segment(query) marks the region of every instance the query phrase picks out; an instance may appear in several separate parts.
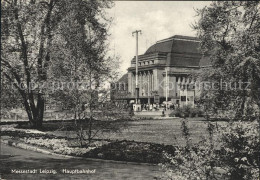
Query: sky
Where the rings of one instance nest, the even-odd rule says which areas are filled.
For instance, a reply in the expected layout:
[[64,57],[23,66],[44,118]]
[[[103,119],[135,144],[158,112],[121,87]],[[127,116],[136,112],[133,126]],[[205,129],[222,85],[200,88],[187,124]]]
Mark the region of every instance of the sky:
[[132,32],[136,30],[141,30],[142,32],[141,36],[139,36],[139,55],[145,53],[146,50],[157,41],[162,39],[177,35],[196,36],[196,32],[190,26],[198,20],[195,9],[200,9],[205,6],[209,6],[211,2],[209,1],[115,1],[115,6],[108,11],[108,15],[114,18],[113,23],[109,31],[111,35],[110,38],[110,48],[112,53],[119,56],[121,61],[120,70],[121,74],[126,73],[132,59],[135,55],[136,51],[136,38],[132,36]]

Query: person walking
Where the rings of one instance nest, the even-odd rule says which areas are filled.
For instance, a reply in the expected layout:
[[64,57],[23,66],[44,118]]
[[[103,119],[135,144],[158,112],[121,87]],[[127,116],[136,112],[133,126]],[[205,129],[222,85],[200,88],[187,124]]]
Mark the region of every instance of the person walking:
[[165,116],[165,112],[163,108],[162,115],[163,118]]

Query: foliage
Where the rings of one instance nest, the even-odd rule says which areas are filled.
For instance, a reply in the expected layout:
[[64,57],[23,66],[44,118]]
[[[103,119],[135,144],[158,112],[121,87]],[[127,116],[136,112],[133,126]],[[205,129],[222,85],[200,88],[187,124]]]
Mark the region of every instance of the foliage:
[[1,135],[7,136],[11,136],[13,138],[8,142],[13,143],[11,142],[19,143],[21,142],[35,146],[46,148],[56,153],[60,154],[76,156],[90,158],[109,159],[121,161],[137,162],[150,163],[163,163],[168,160],[164,158],[163,151],[173,155],[175,152],[176,147],[169,145],[160,144],[143,142],[127,141],[126,140],[120,141],[94,139],[91,142],[80,147],[77,141],[77,138],[59,137],[46,133],[36,130],[30,130],[18,129],[11,127],[5,126],[1,132]]
[[65,139],[60,139],[36,138],[38,139],[34,138],[28,137],[30,138],[26,138],[20,139],[20,140],[28,144],[34,145],[47,148],[48,149],[53,150],[55,153],[67,155],[72,155],[81,156],[94,149],[98,147],[108,143],[109,142],[100,142],[102,141],[93,142],[90,146],[82,148],[83,147],[73,147],[70,145],[70,141],[69,141]]
[[221,163],[228,167],[227,171],[229,175],[229,179],[259,179],[259,170],[260,166],[259,151],[260,147],[259,132],[258,130],[260,125],[256,122],[250,123],[241,122],[236,123],[231,123],[224,127],[221,135],[221,141],[224,145],[221,150],[223,154],[221,157]]
[[8,111],[13,108],[17,108],[21,106],[22,104],[21,98],[18,92],[13,89],[10,86],[6,79],[2,79],[1,84],[1,97],[0,106],[3,114],[3,111]]
[[22,101],[28,115],[29,120],[33,126],[41,126],[41,122],[43,115],[43,108],[44,104],[43,97],[37,90],[34,93],[31,89],[31,82],[42,81],[46,79],[49,56],[49,49],[46,49],[46,44],[50,45],[50,35],[47,39],[47,34],[50,34],[50,28],[51,24],[50,19],[50,15],[53,9],[53,1],[42,3],[44,4],[29,2],[19,2],[16,0],[12,1],[1,1],[1,11],[3,14],[1,24],[4,28],[1,32],[1,73],[10,83],[14,83],[14,87],[16,88],[22,99]]
[[[69,1],[67,6],[73,6],[70,13],[74,16],[66,21],[61,23],[60,36],[55,42],[54,48],[60,49],[59,53],[55,54],[57,61],[53,62],[52,71],[52,79],[58,82],[66,82],[66,84],[70,83],[72,86],[63,88],[59,83],[55,91],[50,96],[62,104],[62,109],[68,109],[74,116],[75,123],[73,128],[77,135],[79,143],[83,145],[87,140],[89,144],[94,137],[104,129],[101,124],[115,130],[115,131],[119,129],[116,127],[112,128],[113,120],[122,117],[122,109],[117,108],[109,102],[109,91],[106,87],[107,84],[117,78],[118,73],[115,67],[118,62],[118,57],[111,57],[107,55],[108,47],[107,41],[108,33],[108,29],[111,21],[102,9],[111,7],[112,3],[105,1],[92,1],[88,2],[77,0],[79,1]],[[67,24],[74,24],[76,21],[76,25],[67,30]],[[96,123],[96,120],[103,120],[99,123]],[[66,45],[59,46],[64,43]]]
[[[260,84],[260,27],[260,6],[258,1],[243,1],[235,2],[212,2],[210,6],[197,11],[200,19],[194,26],[201,41],[201,49],[205,57],[211,59],[211,66],[203,68],[198,76],[198,79],[205,82],[219,83],[219,87],[212,89],[203,89],[201,96],[201,101],[205,108],[206,116],[210,116],[209,112],[219,114],[219,110],[234,111],[236,116],[227,115],[228,119],[232,119],[237,122],[228,122],[227,126],[215,126],[212,124],[208,124],[208,137],[205,137],[200,143],[191,146],[188,140],[190,136],[188,132],[186,123],[182,124],[183,134],[187,142],[185,147],[179,149],[175,157],[166,154],[171,162],[162,166],[166,169],[167,176],[171,179],[234,179],[238,180],[249,179],[259,179],[259,147],[260,149],[259,134]],[[240,120],[251,120],[251,122],[241,122]]]
[[175,150],[175,147],[170,145],[157,144],[153,143],[139,142],[131,141],[127,141],[123,140],[125,141],[115,141],[95,149],[91,152],[85,155],[86,158],[92,154],[99,155],[95,157],[98,158],[111,159],[121,161],[135,162],[150,163],[161,163],[165,162],[165,159],[162,152],[166,152],[170,154],[174,154]]
[[203,68],[200,75],[200,80],[210,82],[219,83],[217,88],[209,90],[204,89],[202,93],[202,98],[210,100],[210,109],[233,109],[236,113],[235,120],[245,116],[248,121],[250,116],[256,118],[260,108],[260,25],[260,5],[259,1],[220,1],[218,2],[212,2],[210,6],[197,10],[198,15],[200,19],[193,27],[196,30],[201,41],[201,49],[205,57],[210,59],[212,66]]
[[[53,97],[50,95],[56,87],[53,81],[66,82],[74,81],[81,74],[75,72],[88,72],[89,68],[97,73],[92,72],[92,76],[104,72],[108,71],[106,59],[106,47],[105,43],[109,19],[106,18],[103,13],[105,8],[111,8],[111,1],[59,0],[27,1],[16,1],[18,0],[9,1],[5,0],[1,2],[1,27],[3,27],[1,34],[1,75],[12,84],[20,95],[23,105],[28,115],[28,118],[33,127],[38,128],[42,126],[44,107],[46,100]],[[87,62],[88,67],[79,65],[83,62]]]
[[87,144],[91,144],[94,139],[98,137],[101,138],[105,138],[104,136],[104,132],[119,133],[128,125],[128,117],[124,117],[121,119],[110,119],[113,118],[120,118],[120,114],[117,112],[115,116],[109,116],[108,118],[104,117],[103,120],[95,120],[94,116],[92,120],[88,118],[87,118],[80,120],[76,120],[69,129],[73,131],[73,134],[76,134],[77,141],[79,146],[82,147],[86,145]]
[[170,163],[162,165],[166,173],[167,178],[176,180],[205,179],[205,180],[216,179],[222,180],[227,179],[245,180],[250,179],[259,179],[259,169],[260,165],[258,152],[259,154],[260,142],[258,136],[258,126],[257,122],[237,122],[229,123],[224,126],[217,126],[210,123],[208,125],[208,136],[203,138],[199,143],[192,145],[189,140],[191,135],[189,132],[187,123],[183,121],[182,127],[183,135],[186,140],[186,147],[179,147],[174,156],[166,153],[165,155],[170,161]]
[[203,113],[201,109],[197,107],[194,107],[193,109],[193,107],[189,105],[187,107],[186,105],[182,107],[178,107],[168,116],[175,117],[193,117],[197,116],[202,117],[203,115]]

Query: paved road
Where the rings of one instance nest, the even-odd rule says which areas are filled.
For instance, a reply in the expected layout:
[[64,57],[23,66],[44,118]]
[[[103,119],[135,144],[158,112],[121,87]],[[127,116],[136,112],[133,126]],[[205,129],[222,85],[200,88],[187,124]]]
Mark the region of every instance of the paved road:
[[[20,179],[29,180],[31,179],[36,180],[46,179],[50,180],[63,179],[73,179],[96,180],[123,180],[127,179],[142,180],[148,179],[149,180],[155,179],[160,176],[162,172],[160,171],[158,166],[140,165],[118,163],[114,163],[101,161],[96,161],[81,159],[75,159],[53,156],[27,150],[20,149],[15,147],[8,146],[1,143],[0,168],[1,177],[0,178],[9,180],[9,179],[13,180]],[[90,174],[66,174],[62,173],[62,169],[66,169],[71,170],[77,169],[79,171],[83,169],[87,171],[89,169]],[[11,173],[11,169],[24,170],[31,170],[31,172],[38,172],[33,174],[19,174]],[[48,172],[52,172],[56,171],[58,174],[44,174],[39,172],[44,170],[48,170]]]

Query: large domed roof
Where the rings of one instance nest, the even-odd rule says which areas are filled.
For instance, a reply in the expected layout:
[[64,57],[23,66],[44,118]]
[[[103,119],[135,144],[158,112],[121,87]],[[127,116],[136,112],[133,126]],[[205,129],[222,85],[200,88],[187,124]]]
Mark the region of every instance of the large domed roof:
[[169,38],[158,41],[157,42],[157,43],[151,46],[145,53],[146,54],[154,53],[156,52],[175,53],[191,53],[200,54],[199,49],[199,43],[200,43],[199,39],[195,37],[184,36],[178,35],[176,35]]
[[155,53],[165,53],[167,57],[166,61],[166,65],[168,66],[183,67],[199,67],[211,65],[209,57],[203,57],[201,52],[200,51],[200,42],[198,38],[194,37],[176,35],[169,38],[158,41],[153,45],[149,48],[147,50],[143,56],[149,56]]

